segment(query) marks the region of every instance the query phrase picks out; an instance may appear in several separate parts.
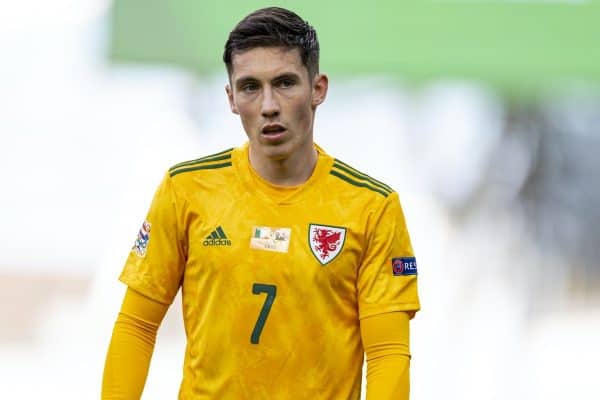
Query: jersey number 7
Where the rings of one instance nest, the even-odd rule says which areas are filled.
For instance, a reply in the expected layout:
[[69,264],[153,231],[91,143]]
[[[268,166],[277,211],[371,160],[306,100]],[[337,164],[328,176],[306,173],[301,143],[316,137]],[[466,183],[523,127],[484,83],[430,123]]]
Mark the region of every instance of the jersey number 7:
[[257,295],[261,293],[266,293],[267,295],[264,303],[259,315],[251,336],[250,340],[252,344],[258,344],[262,330],[264,326],[272,305],[276,296],[276,286],[268,284],[254,283],[252,289],[253,294]]

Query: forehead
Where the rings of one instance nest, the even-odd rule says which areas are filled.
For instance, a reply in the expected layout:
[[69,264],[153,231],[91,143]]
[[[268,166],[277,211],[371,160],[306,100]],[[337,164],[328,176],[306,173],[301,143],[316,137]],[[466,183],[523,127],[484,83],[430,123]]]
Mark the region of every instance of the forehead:
[[237,52],[232,55],[232,81],[242,78],[252,77],[258,79],[268,79],[286,73],[294,73],[302,76],[308,72],[302,63],[299,49],[295,48],[290,49],[282,47],[258,47],[241,52]]

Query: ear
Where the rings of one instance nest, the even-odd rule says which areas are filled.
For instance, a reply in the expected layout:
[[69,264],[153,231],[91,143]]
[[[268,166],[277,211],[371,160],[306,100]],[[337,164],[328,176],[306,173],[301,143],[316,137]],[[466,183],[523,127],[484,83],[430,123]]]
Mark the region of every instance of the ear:
[[233,91],[228,83],[225,87],[225,89],[228,99],[231,111],[235,114],[239,114],[239,112],[236,105],[234,100]]
[[312,102],[312,106],[316,108],[319,105],[324,102],[327,94],[328,88],[328,79],[327,75],[323,74],[316,74],[313,80]]

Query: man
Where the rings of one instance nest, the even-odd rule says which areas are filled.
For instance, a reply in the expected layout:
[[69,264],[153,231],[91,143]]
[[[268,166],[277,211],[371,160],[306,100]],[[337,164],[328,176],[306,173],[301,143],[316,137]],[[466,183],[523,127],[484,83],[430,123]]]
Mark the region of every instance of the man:
[[313,142],[313,124],[316,108],[325,100],[329,79],[318,69],[319,47],[315,30],[292,11],[272,7],[255,11],[242,20],[230,34],[223,57],[230,77],[226,92],[232,112],[239,115],[249,142],[241,147],[174,165],[164,177],[120,278],[129,287],[114,329],[104,372],[103,399],[139,399],[142,392],[158,326],[181,286],[187,345],[179,399],[360,399],[362,356],[367,353],[367,399],[409,399],[409,320],[419,308],[416,284],[416,263],[397,194],[388,186],[331,157]]

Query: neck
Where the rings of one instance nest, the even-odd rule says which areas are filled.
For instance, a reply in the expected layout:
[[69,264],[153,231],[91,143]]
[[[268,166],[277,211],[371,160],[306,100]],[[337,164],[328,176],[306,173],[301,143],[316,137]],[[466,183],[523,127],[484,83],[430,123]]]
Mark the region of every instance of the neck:
[[251,146],[249,150],[249,160],[252,167],[262,178],[276,185],[283,186],[297,186],[307,181],[310,177],[316,165],[318,154],[311,142],[309,151],[305,152],[298,152],[286,158],[277,159],[273,159],[254,153]]

